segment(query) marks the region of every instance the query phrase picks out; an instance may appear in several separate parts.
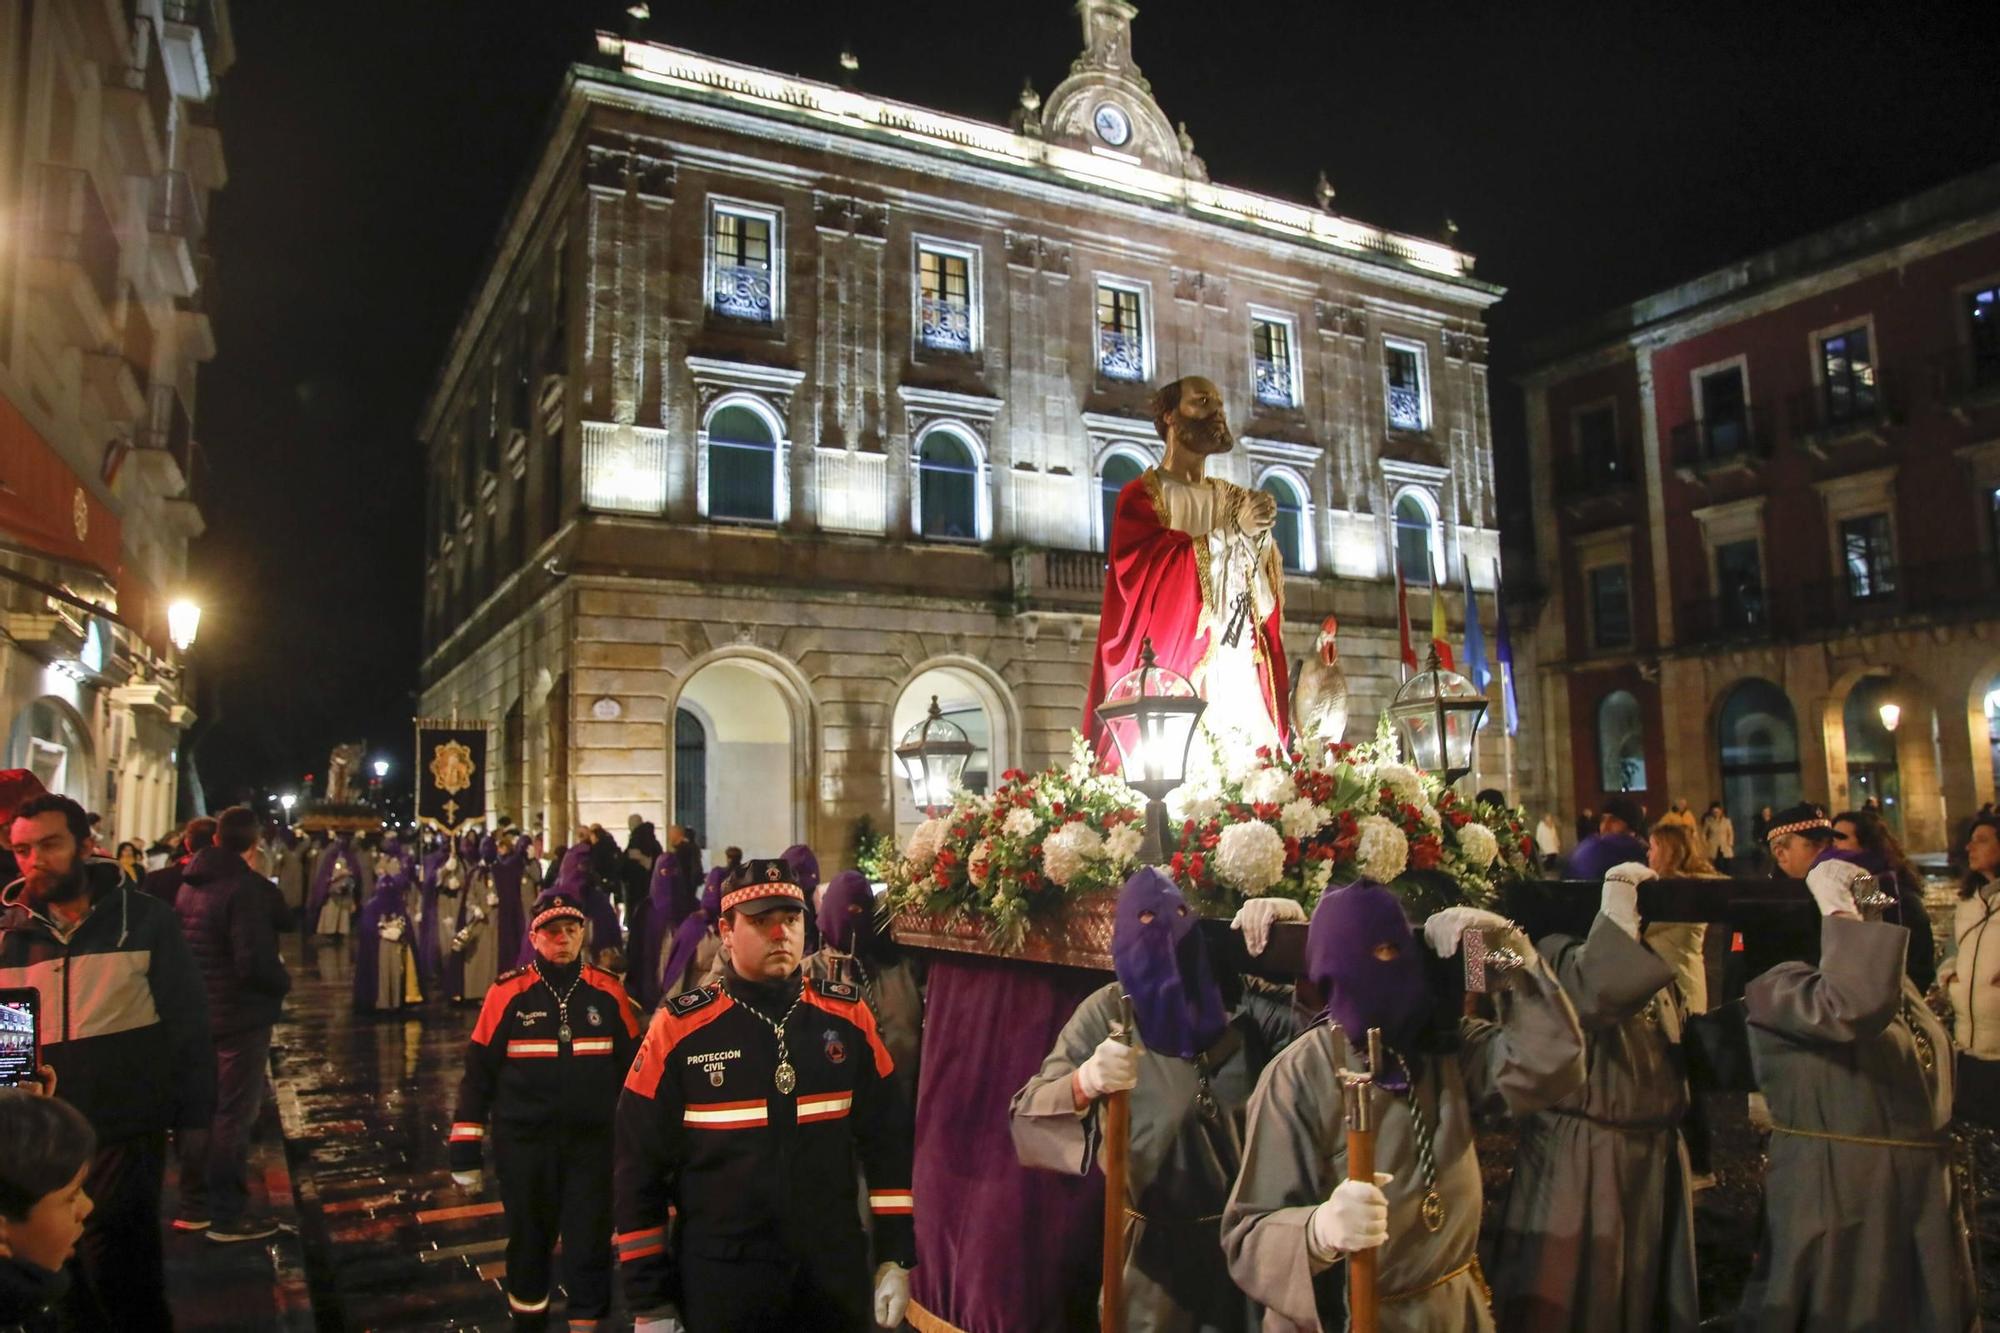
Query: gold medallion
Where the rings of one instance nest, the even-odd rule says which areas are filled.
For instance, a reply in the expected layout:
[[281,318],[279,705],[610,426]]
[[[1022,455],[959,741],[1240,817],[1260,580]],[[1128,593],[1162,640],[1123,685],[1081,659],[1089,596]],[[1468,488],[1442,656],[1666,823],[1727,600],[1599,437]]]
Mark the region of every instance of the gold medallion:
[[796,1085],[796,1074],[794,1068],[787,1062],[782,1062],[776,1067],[774,1079],[775,1085],[778,1092],[788,1095],[792,1093]]
[[1436,1190],[1432,1189],[1426,1193],[1420,1204],[1420,1215],[1429,1232],[1435,1233],[1441,1230],[1445,1215],[1443,1200]]

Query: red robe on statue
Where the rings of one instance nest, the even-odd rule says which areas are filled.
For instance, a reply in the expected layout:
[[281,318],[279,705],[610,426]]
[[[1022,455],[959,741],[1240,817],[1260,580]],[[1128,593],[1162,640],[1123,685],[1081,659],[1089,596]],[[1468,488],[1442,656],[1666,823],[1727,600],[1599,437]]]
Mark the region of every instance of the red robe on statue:
[[[1083,718],[1083,732],[1097,753],[1116,767],[1120,758],[1096,713],[1110,686],[1139,665],[1143,641],[1150,637],[1157,663],[1190,678],[1206,694],[1202,677],[1212,638],[1221,634],[1230,608],[1204,606],[1204,589],[1211,586],[1209,535],[1199,537],[1167,526],[1157,470],[1150,470],[1123,486],[1115,506],[1093,670]],[[1265,706],[1281,739],[1288,737],[1289,672],[1282,641],[1282,574],[1274,544],[1266,549],[1266,567],[1276,596],[1270,614],[1256,627],[1257,675]]]

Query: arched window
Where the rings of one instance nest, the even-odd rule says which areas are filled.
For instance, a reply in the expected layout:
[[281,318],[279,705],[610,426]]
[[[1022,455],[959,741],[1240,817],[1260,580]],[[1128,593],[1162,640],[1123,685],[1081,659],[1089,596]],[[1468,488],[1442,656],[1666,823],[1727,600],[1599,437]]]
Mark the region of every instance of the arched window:
[[776,519],[777,441],[768,422],[759,413],[746,405],[732,404],[716,410],[708,420],[707,469],[708,516],[715,518],[770,522]]
[[675,716],[674,823],[704,834],[707,829],[707,732],[700,718],[690,708],[678,707]]
[[1607,792],[1645,791],[1647,786],[1642,713],[1636,696],[1628,690],[1616,690],[1604,697],[1597,711],[1597,739],[1600,764],[1600,789]]
[[1850,805],[1858,807],[1872,797],[1879,803],[1885,820],[1900,835],[1902,831],[1901,793],[1896,738],[1881,717],[1882,706],[1894,700],[1891,678],[1885,675],[1871,675],[1862,677],[1849,692],[1842,711]]
[[1776,812],[1802,800],[1796,720],[1790,700],[1776,684],[1754,677],[1740,682],[1724,697],[1717,723],[1724,806],[1736,829],[1740,846],[1752,835],[1759,812],[1767,806]]
[[1429,504],[1415,491],[1405,491],[1396,498],[1393,511],[1395,528],[1397,567],[1407,585],[1427,586],[1434,581],[1436,566],[1434,547],[1435,516]]
[[920,440],[917,463],[919,489],[918,510],[921,534],[927,538],[972,541],[980,539],[978,506],[979,459],[970,443],[954,430],[938,429],[927,432]]
[[1288,573],[1305,571],[1306,533],[1305,508],[1302,495],[1294,482],[1283,474],[1275,473],[1265,478],[1258,489],[1276,499],[1278,511],[1272,534],[1281,554],[1283,567]]
[[1105,457],[1100,475],[1100,547],[1108,549],[1118,497],[1125,485],[1141,475],[1147,465],[1132,455],[1121,451]]

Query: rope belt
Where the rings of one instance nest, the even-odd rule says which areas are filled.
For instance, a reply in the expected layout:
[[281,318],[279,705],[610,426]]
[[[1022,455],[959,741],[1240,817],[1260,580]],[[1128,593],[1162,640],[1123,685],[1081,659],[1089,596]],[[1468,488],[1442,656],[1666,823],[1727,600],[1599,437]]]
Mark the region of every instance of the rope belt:
[[1424,1285],[1403,1291],[1378,1295],[1378,1303],[1385,1305],[1410,1300],[1426,1294],[1447,1284],[1460,1276],[1469,1273],[1478,1286],[1485,1303],[1490,1307],[1491,1301],[1491,1290],[1475,1255],[1463,1263]]
[[1560,1108],[1549,1108],[1547,1114],[1582,1121],[1604,1129],[1633,1135],[1652,1136],[1677,1130],[1680,1126],[1680,1121],[1614,1121],[1580,1111]]
[[1950,1146],[1949,1139],[1902,1139],[1840,1134],[1826,1131],[1815,1131],[1774,1124],[1772,1128],[1773,1132],[1798,1137],[1861,1146],[1915,1149],[1930,1151],[1947,1151]]
[[1127,1205],[1124,1212],[1128,1218],[1157,1225],[1180,1226],[1192,1226],[1211,1225],[1219,1222],[1224,1217],[1221,1213],[1189,1219],[1150,1217]]

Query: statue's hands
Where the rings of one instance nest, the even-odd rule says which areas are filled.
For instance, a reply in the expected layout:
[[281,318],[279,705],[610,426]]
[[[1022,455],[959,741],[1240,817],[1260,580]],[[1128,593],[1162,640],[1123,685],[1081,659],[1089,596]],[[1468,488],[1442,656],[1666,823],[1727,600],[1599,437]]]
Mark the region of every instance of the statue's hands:
[[1236,518],[1238,528],[1246,536],[1254,540],[1263,536],[1271,530],[1277,517],[1277,502],[1275,497],[1264,491],[1255,491],[1248,494],[1238,508]]

